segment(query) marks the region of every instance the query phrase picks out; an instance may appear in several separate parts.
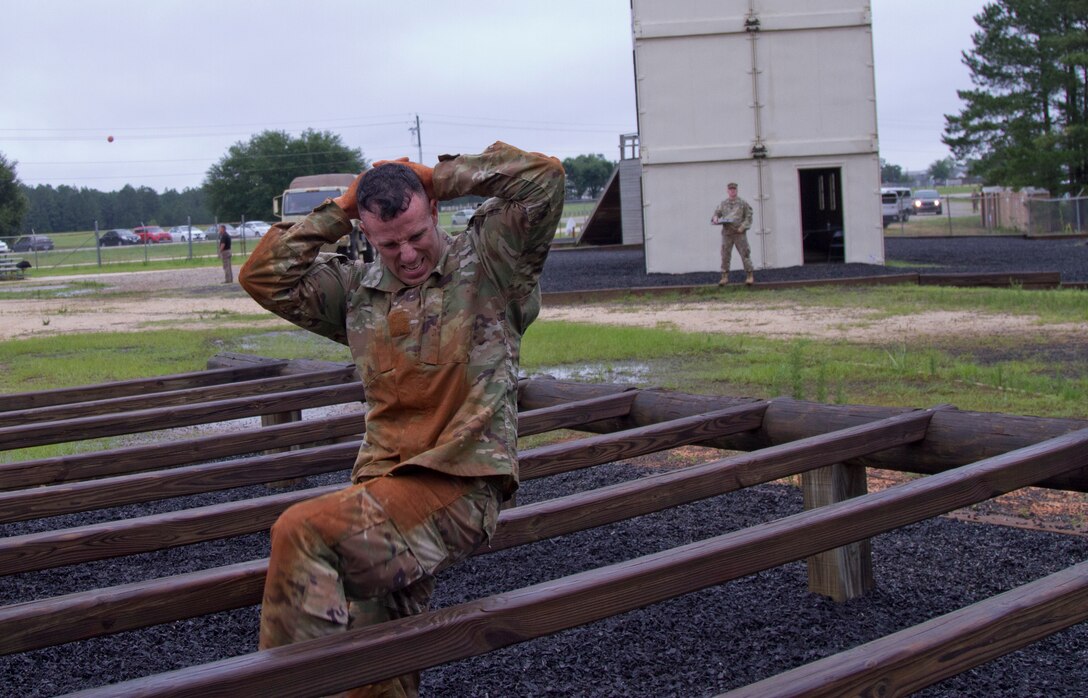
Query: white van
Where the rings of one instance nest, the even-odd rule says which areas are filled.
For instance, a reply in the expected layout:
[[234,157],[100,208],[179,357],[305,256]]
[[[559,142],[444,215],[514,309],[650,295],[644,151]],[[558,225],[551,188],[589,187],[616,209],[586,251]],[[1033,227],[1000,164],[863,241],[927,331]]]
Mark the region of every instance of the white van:
[[906,222],[911,214],[912,192],[909,187],[881,187],[882,214],[883,224],[885,228],[892,222]]

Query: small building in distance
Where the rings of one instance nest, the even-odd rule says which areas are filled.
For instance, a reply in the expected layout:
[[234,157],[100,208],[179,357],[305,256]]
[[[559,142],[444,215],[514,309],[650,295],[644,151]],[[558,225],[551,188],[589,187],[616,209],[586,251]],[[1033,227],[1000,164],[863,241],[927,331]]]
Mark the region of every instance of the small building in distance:
[[717,270],[719,265],[720,227],[709,223],[713,209],[726,195],[726,182],[739,182],[740,195],[751,204],[755,215],[748,236],[756,268],[779,268],[815,262],[838,261],[883,264],[884,256],[870,5],[864,0],[671,0],[631,0],[641,168],[642,220],[647,272],[676,273]]

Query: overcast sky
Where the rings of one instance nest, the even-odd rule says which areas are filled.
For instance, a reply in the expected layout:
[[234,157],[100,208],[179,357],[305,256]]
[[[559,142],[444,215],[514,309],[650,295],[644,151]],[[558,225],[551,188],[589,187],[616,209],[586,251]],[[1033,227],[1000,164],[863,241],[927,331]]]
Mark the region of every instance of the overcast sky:
[[[25,184],[72,185],[110,191],[129,184],[157,189],[196,187],[229,146],[270,128],[297,134],[306,128],[333,131],[371,160],[418,155],[412,128],[420,118],[423,162],[433,163],[439,153],[478,152],[496,139],[563,158],[593,152],[618,160],[619,134],[636,131],[629,0],[550,0],[545,3],[504,0],[261,0],[0,0],[4,28],[0,57],[0,149]],[[949,153],[940,141],[945,114],[960,111],[955,91],[970,84],[959,53],[968,48],[982,0],[872,0],[880,155],[908,169],[922,169]]]

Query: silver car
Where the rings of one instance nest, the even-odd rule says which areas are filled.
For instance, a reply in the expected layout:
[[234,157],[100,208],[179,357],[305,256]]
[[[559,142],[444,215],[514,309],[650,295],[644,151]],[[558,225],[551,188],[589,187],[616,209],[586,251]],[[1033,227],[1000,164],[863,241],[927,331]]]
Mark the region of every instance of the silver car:
[[[175,226],[168,230],[173,241],[189,241],[190,226]],[[191,228],[192,234],[192,240],[196,241],[201,240],[205,240],[206,236],[205,232],[194,226]]]

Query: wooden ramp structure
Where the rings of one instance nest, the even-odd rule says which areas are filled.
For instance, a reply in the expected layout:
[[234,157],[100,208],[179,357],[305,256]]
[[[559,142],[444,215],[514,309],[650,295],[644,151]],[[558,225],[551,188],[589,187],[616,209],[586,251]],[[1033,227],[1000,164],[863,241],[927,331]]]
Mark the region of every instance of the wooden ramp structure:
[[[572,429],[580,435],[521,451],[521,479],[528,481],[694,444],[723,449],[716,460],[535,503],[506,507],[487,554],[616,522],[787,477],[801,477],[806,511],[668,550],[337,636],[88,689],[90,696],[323,695],[514,645],[797,561],[807,561],[810,590],[842,602],[874,589],[868,538],[1032,485],[1088,493],[1088,421],[969,412],[942,405],[922,409],[826,405],[788,399],[756,400],[534,379],[519,382],[519,433],[523,436]],[[0,578],[117,558],[207,541],[264,533],[287,506],[341,486],[293,487],[262,496],[61,528],[47,525],[68,515],[269,483],[299,482],[310,476],[349,470],[364,433],[363,390],[350,364],[277,360],[238,354],[215,356],[203,372],[0,397],[0,451],[15,451],[50,444],[125,437],[103,448],[59,456],[18,459],[0,465],[0,523],[9,534],[0,540]],[[900,695],[953,676],[1088,618],[1088,562],[944,616],[728,693],[735,696]],[[267,559],[251,559],[225,566],[160,576],[87,591],[54,595],[0,607],[0,654],[11,655],[259,604]],[[880,492],[867,493],[866,469],[879,468],[925,475]],[[255,423],[224,431],[211,426],[244,418]],[[303,419],[303,412],[336,407],[341,412]],[[196,426],[195,433],[159,437],[147,435]]]

